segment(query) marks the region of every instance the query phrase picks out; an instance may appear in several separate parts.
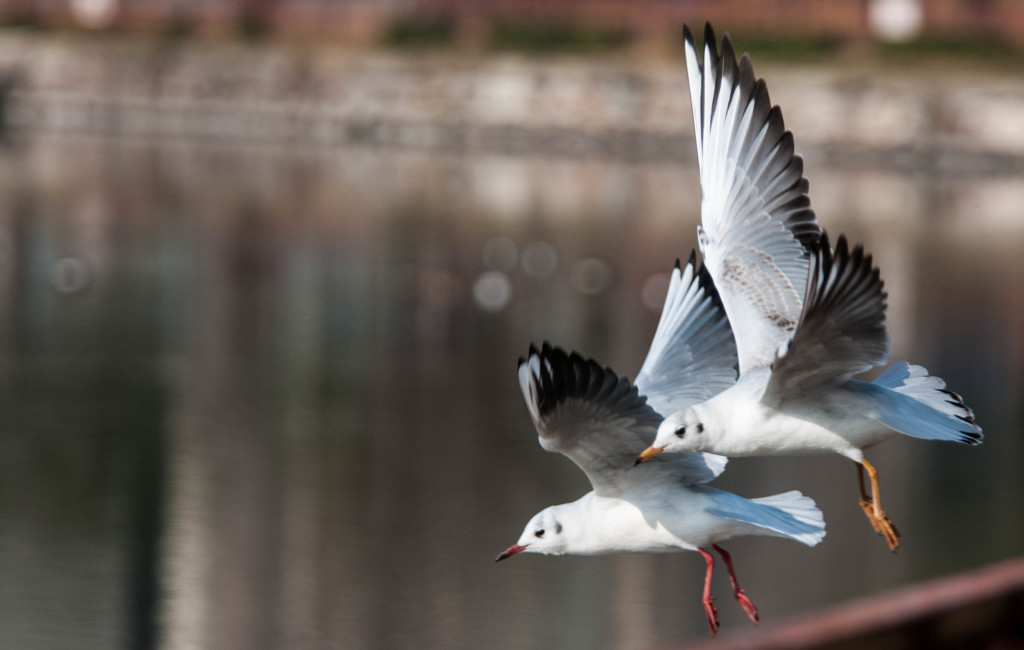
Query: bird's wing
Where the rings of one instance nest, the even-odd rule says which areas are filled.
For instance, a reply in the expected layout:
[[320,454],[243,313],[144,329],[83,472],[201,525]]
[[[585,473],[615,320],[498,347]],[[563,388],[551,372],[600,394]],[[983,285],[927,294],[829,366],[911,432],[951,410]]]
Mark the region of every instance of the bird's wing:
[[736,383],[737,353],[729,322],[710,275],[704,266],[697,270],[696,255],[693,251],[685,267],[677,262],[672,274],[661,317],[648,354],[635,381],[636,386],[656,411],[667,414],[683,410],[695,403],[703,402]]
[[770,364],[778,348],[790,338],[799,316],[808,266],[807,247],[822,235],[808,197],[809,182],[803,176],[803,160],[795,154],[792,133],[786,130],[780,108],[772,107],[764,81],[756,78],[747,54],[738,63],[728,35],[723,38],[721,55],[717,52],[714,32],[707,24],[703,52],[700,56],[689,28],[684,28],[686,58],[696,137],[702,197],[699,239],[703,256],[718,289],[735,336],[741,373]]
[[519,362],[519,381],[527,408],[539,435],[539,442],[544,449],[565,454],[584,471],[598,495],[620,495],[638,482],[648,481],[675,480],[688,485],[710,481],[724,469],[726,458],[707,454],[664,454],[634,468],[637,455],[653,442],[658,427],[663,417],[652,408],[629,380],[618,376],[610,368],[601,366],[595,361],[544,343],[540,351],[531,345],[529,356]]
[[767,405],[778,408],[788,400],[809,398],[818,390],[825,390],[845,382],[853,376],[885,362],[890,350],[885,321],[886,297],[878,268],[873,266],[871,257],[859,245],[850,252],[846,237],[840,236],[834,252],[830,249],[827,236],[823,236],[812,253],[802,313],[795,332],[787,348],[781,350],[772,367],[771,375],[762,400]]

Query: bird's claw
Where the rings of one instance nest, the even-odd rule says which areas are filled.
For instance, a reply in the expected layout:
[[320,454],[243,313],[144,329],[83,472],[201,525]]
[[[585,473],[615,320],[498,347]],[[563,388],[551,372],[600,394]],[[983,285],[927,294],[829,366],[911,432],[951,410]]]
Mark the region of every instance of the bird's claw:
[[748,617],[755,625],[759,624],[759,614],[757,609],[752,602],[746,595],[743,589],[738,589],[735,593],[735,598],[746,613]]
[[715,636],[719,627],[719,621],[717,609],[713,602],[714,598],[709,596],[708,598],[703,601],[705,612],[711,636]]
[[884,537],[891,550],[895,552],[900,546],[899,540],[900,534],[894,523],[890,519],[885,512],[880,510],[876,512],[873,501],[867,499],[862,499],[859,504],[870,522],[876,533]]

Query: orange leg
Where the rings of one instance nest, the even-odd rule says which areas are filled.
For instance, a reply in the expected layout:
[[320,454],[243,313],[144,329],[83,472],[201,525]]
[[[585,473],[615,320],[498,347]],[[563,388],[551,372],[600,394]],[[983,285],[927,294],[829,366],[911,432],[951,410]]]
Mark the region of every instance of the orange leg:
[[871,523],[876,532],[883,534],[876,522],[874,510],[874,505],[872,499],[865,490],[864,479],[864,466],[858,463],[857,467],[858,473],[858,484],[860,495],[860,499],[859,504]]
[[731,560],[731,555],[715,543],[711,545],[721,556],[727,567],[732,587],[734,592],[734,596],[746,613],[748,617],[755,624],[759,624],[759,615],[757,609],[749,598],[745,594],[743,589],[739,587]]
[[714,600],[711,594],[711,584],[714,565],[714,560],[712,555],[703,549],[698,547],[697,550],[704,558],[707,566],[704,589],[702,600],[710,631],[712,637],[716,634],[719,627],[719,620],[717,610],[713,602]]
[[[858,466],[858,481],[860,493],[860,506],[876,531],[885,538],[891,550],[896,551],[899,546],[899,532],[880,505],[879,487],[876,468],[864,459]],[[864,471],[867,471],[871,486],[871,497],[866,494],[863,477]]]

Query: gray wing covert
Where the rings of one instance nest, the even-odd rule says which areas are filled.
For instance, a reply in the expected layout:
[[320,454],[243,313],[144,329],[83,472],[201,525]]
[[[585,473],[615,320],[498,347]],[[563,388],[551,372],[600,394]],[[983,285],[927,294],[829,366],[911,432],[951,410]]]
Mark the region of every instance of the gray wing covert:
[[634,468],[636,456],[653,442],[658,426],[663,418],[629,380],[595,361],[544,343],[541,349],[531,346],[528,357],[519,361],[519,381],[526,405],[538,433],[540,444],[544,449],[566,455],[583,470],[598,494],[619,495],[637,482],[670,479],[692,484],[710,481],[724,469],[724,462],[706,461],[703,454],[667,454]]

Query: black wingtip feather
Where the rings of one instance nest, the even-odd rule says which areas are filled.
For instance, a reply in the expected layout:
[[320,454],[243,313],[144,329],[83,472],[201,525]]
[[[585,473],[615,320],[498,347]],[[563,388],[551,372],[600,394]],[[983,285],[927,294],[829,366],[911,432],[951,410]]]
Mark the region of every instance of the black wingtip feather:
[[724,33],[721,42],[721,52],[722,66],[724,71],[732,72],[736,67],[736,58],[735,53],[731,39],[728,33]]
[[827,255],[831,253],[830,239],[827,231],[822,230],[820,237],[817,239],[809,249],[811,255],[820,257],[823,251]]
[[713,60],[717,61],[718,59],[715,34],[710,22],[706,22],[704,30],[704,45],[706,48],[710,48],[713,55]]
[[961,438],[960,442],[969,446],[977,446],[983,443],[983,435],[977,431],[969,430],[963,430],[959,432],[961,434]]
[[767,115],[771,109],[771,101],[766,82],[761,77],[754,82],[754,87],[752,91],[752,95],[756,111],[767,114],[763,121],[767,121],[768,117]]
[[884,362],[889,353],[889,339],[885,324],[886,296],[879,271],[860,245],[851,251],[846,236],[840,236],[833,251],[828,233],[824,232],[809,250],[811,258],[802,313],[786,352],[776,358],[772,368],[772,380],[765,394],[766,403],[777,403],[829,383],[842,383],[854,375]]
[[[840,296],[846,294],[848,289],[855,292],[846,298],[853,298],[867,292],[877,291],[880,296],[881,306],[884,314],[886,296],[879,269],[873,265],[873,256],[865,252],[863,246],[859,244],[851,248],[845,235],[840,235],[833,250],[829,248],[829,236],[823,231],[819,240],[811,246],[817,261],[816,266],[820,271],[820,276],[827,284],[834,269],[839,269],[840,276],[835,281],[835,287],[825,292]],[[823,305],[834,306],[835,300],[824,299]],[[861,288],[855,289],[858,284]]]
[[741,83],[741,86],[745,87],[755,85],[757,81],[754,74],[752,62],[748,54],[743,54],[739,62],[739,67]]
[[[781,107],[777,105],[772,105],[768,112],[767,121],[767,131],[762,148],[769,151],[778,145],[788,131],[786,131]],[[765,93],[767,97],[767,89],[765,86]]]
[[717,287],[714,282],[710,272],[705,264],[702,264],[697,272],[700,287],[706,295],[710,297],[716,307],[724,312],[724,306]]
[[[690,266],[696,269],[696,250],[692,249],[687,261],[686,266]],[[682,274],[683,268],[684,266],[680,258],[677,257],[675,261],[674,267],[674,271]]]
[[[705,85],[701,83],[701,97],[692,99],[701,103],[701,122],[709,119],[718,108],[723,79],[730,80],[729,86],[738,90],[740,103],[752,102],[753,110],[752,128],[768,127],[767,133],[754,159],[768,159],[783,163],[782,169],[773,169],[770,178],[762,178],[760,182],[768,186],[775,183],[771,191],[774,196],[797,194],[807,195],[809,184],[803,176],[803,161],[792,164],[785,164],[789,157],[795,156],[791,133],[786,130],[781,108],[773,106],[764,80],[756,78],[750,58],[746,53],[737,60],[735,48],[727,32],[722,35],[720,46],[710,22],[706,22],[704,32],[704,48],[698,57],[701,75],[714,74],[713,95],[704,97]],[[807,252],[820,236],[820,228],[808,202],[802,209],[792,209],[776,206],[772,207],[772,214],[777,214]],[[684,25],[684,39],[695,50],[693,34],[688,25]]]
[[971,430],[961,430],[960,433],[964,436],[961,442],[972,446],[981,444],[984,437],[983,433],[975,418],[975,413],[964,402],[961,396],[955,392],[944,389],[940,389],[943,394],[950,398],[945,402],[963,410],[964,414],[955,414],[955,417],[969,426]]
[[566,400],[576,398],[598,400],[612,399],[616,401],[627,398],[637,400],[639,404],[645,404],[646,400],[628,378],[619,376],[611,369],[583,356],[577,352],[568,352],[545,341],[539,353],[535,345],[530,345],[530,358],[537,357],[540,362],[532,378],[536,389],[534,396],[538,413],[545,416]]

